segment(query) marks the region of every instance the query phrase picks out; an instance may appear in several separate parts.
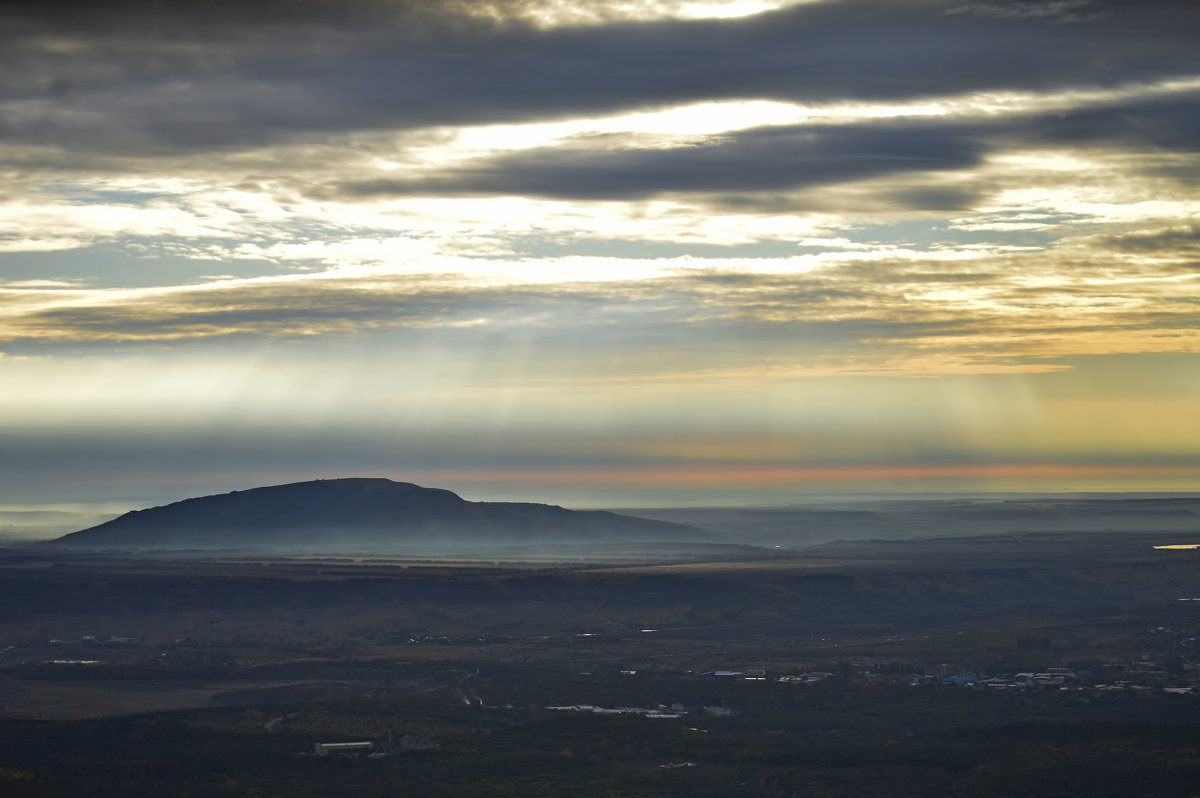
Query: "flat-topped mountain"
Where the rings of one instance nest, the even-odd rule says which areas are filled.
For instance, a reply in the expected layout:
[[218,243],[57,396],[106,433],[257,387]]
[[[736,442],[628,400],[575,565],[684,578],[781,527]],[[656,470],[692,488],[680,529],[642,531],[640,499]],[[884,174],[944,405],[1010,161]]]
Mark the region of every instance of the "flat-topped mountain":
[[132,511],[105,523],[56,539],[54,545],[101,549],[282,549],[287,548],[337,550],[398,548],[409,549],[478,546],[489,547],[543,543],[566,544],[684,542],[711,542],[715,536],[711,532],[680,524],[632,517],[603,511],[574,511],[551,505],[528,503],[470,502],[450,491],[376,478],[348,478],[286,484],[184,500],[164,506]]

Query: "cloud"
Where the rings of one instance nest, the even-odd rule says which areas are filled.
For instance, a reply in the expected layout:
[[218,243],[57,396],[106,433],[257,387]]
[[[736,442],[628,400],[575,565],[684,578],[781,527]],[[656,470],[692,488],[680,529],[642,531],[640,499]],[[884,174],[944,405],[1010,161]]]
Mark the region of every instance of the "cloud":
[[[1191,92],[1176,97],[1127,100],[1109,105],[1049,113],[1006,115],[994,119],[971,117],[897,119],[845,125],[775,125],[727,134],[683,146],[656,148],[616,148],[591,145],[587,140],[469,160],[425,175],[347,181],[319,187],[313,193],[318,199],[405,195],[507,195],[583,199],[637,199],[672,193],[716,194],[769,193],[874,179],[901,173],[933,173],[965,170],[978,165],[989,152],[1056,146],[1195,152],[1200,146],[1200,94]],[[933,209],[960,208],[979,195],[979,188],[957,185],[915,185],[898,189],[891,197],[899,205]],[[728,197],[720,202],[729,208],[736,200]]]
[[1200,227],[1193,224],[1161,230],[1132,232],[1119,235],[1096,236],[1091,242],[1094,246],[1122,252],[1153,255],[1181,259],[1200,259]]
[[543,29],[461,13],[468,4],[407,3],[257,2],[196,6],[157,3],[27,4],[6,7],[0,28],[8,31],[0,64],[0,129],[6,141],[133,158],[215,150],[238,151],[320,134],[553,118],[717,99],[771,98],[809,102],[898,99],[1008,89],[1039,90],[1159,79],[1197,72],[1193,31],[1200,12],[1187,3],[1103,3],[1104,17],[1077,25],[1057,25],[1036,17],[985,18],[974,14],[938,15],[949,3],[843,0],[796,6],[740,19],[640,22]]
[[1092,21],[1099,18],[1101,5],[1094,0],[1045,0],[1038,2],[977,3],[951,8],[942,13],[949,15],[966,14],[1002,19],[1025,18],[1040,18],[1049,19],[1059,22],[1071,22]]
[[[0,124],[6,133],[0,156],[21,173],[0,201],[0,249],[16,252],[63,250],[106,242],[153,257],[265,259],[284,268],[338,265],[322,238],[409,241],[413,252],[498,257],[595,250],[603,242],[663,242],[695,246],[762,246],[827,237],[868,216],[955,213],[993,206],[992,218],[968,221],[974,230],[1018,231],[1004,206],[1016,180],[997,177],[997,158],[1035,148],[1139,155],[1103,176],[1112,190],[1155,175],[1183,186],[1195,169],[1198,60],[1182,32],[1194,14],[1179,4],[1104,4],[1102,17],[1066,27],[1011,4],[1012,13],[940,13],[959,4],[839,0],[728,20],[642,19],[641,3],[612,3],[601,25],[540,26],[529,23],[547,4],[380,2],[346,7],[325,2],[220,4],[217,11],[153,3],[6,7],[12,46],[0,56]],[[1083,182],[1095,159],[1069,178]],[[1161,206],[1159,216],[1186,210]]]
[[1197,255],[1200,7],[1175,0],[1022,2],[953,0],[596,0],[216,0],[206,3],[61,1],[0,4],[0,376],[0,435],[10,453],[0,497],[65,480],[284,480],[296,469],[521,469],[768,460],[796,463],[1101,462],[1189,461],[1196,451]]
[[966,138],[925,124],[835,127],[776,127],[734,134],[709,143],[666,150],[604,150],[564,148],[526,152],[452,170],[421,180],[408,181],[381,179],[348,183],[336,187],[339,196],[369,196],[381,194],[504,194],[581,199],[637,199],[670,192],[713,193],[747,191],[774,191],[871,178],[898,172],[962,169],[979,163],[980,147]]
[[1125,255],[1075,247],[1024,254],[971,249],[920,251],[881,247],[756,261],[685,258],[649,261],[609,258],[565,258],[538,262],[542,277],[522,277],[521,268],[497,263],[492,275],[398,272],[382,266],[171,288],[104,290],[64,287],[6,287],[2,293],[10,309],[0,324],[0,346],[12,353],[127,349],[131,347],[278,342],[290,345],[332,340],[369,349],[388,339],[399,353],[413,346],[441,350],[448,361],[486,348],[499,363],[519,360],[524,373],[590,379],[603,375],[674,381],[695,374],[776,371],[780,374],[934,374],[1040,370],[1037,359],[1097,353],[1200,351],[1200,325],[1191,306],[1176,299],[1193,294],[1200,275],[1148,270]]

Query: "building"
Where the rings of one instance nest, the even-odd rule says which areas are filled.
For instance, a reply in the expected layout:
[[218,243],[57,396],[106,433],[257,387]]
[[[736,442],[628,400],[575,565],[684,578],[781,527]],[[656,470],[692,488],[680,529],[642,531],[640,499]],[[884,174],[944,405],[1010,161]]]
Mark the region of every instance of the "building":
[[314,743],[314,752],[316,756],[327,756],[331,754],[344,755],[348,754],[353,755],[369,752],[375,747],[371,741],[363,741],[361,742],[323,743]]

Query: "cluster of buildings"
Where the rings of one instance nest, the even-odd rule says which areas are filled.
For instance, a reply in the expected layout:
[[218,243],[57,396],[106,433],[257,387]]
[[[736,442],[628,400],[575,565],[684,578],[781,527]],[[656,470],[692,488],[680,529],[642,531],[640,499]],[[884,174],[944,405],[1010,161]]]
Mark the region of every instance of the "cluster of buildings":
[[802,674],[794,675],[785,675],[778,677],[778,681],[782,683],[793,684],[812,684],[824,681],[835,676],[834,673],[815,671]]
[[[607,708],[585,704],[561,706],[548,706],[544,708],[553,711],[564,711],[606,715],[633,715],[655,719],[679,719],[690,713],[683,704],[677,702],[669,706],[660,704],[653,708],[626,706]],[[702,711],[709,716],[720,717],[730,716],[737,714],[734,710],[721,706],[704,706]]]
[[[861,682],[899,686],[968,686],[981,689],[1002,690],[1058,689],[1106,692],[1122,690],[1157,690],[1178,694],[1200,693],[1200,666],[1184,662],[1182,673],[1177,666],[1171,671],[1147,655],[1135,661],[1122,665],[1106,665],[1102,674],[1065,667],[1048,667],[1043,670],[993,674],[971,673],[960,665],[946,664],[919,666],[912,670],[900,672],[882,672],[865,663],[840,663],[837,673],[826,671],[812,671],[774,676],[770,680],[789,685],[811,685],[838,678]],[[697,674],[697,678],[736,681],[766,681],[769,677],[764,669],[714,670]]]
[[139,638],[128,636],[110,636],[103,638],[99,638],[93,635],[86,635],[76,640],[52,639],[48,640],[49,645],[57,646],[81,643],[86,645],[113,646],[128,646],[135,645],[139,642]]
[[440,744],[433,740],[416,735],[406,734],[395,744],[390,739],[381,741],[355,741],[349,742],[315,743],[313,755],[320,757],[333,756],[365,756],[375,757],[386,756],[397,751],[418,751],[435,750],[440,748]]
[[699,674],[699,678],[739,680],[750,681],[766,681],[766,671],[763,669],[748,669],[743,671],[725,670],[720,670],[710,671]]
[[626,706],[614,708],[607,708],[586,704],[562,706],[547,706],[546,710],[557,711],[565,711],[606,715],[637,715],[642,717],[658,719],[671,719],[680,718],[687,714],[687,711],[681,703],[675,703],[669,706],[660,704],[653,708]]

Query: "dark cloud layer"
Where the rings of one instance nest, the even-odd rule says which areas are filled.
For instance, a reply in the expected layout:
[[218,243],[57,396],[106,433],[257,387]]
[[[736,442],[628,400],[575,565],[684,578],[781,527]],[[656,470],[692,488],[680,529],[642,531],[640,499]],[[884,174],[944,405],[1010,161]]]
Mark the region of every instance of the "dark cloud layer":
[[[1200,96],[1165,101],[1141,101],[1077,111],[1007,117],[986,121],[948,119],[943,121],[906,120],[845,125],[772,127],[719,137],[702,144],[666,150],[546,148],[507,155],[423,179],[379,179],[346,182],[317,190],[315,196],[365,197],[383,195],[443,194],[524,195],[577,199],[638,199],[665,193],[769,193],[767,197],[745,197],[741,203],[760,210],[770,203],[770,193],[882,177],[899,173],[959,170],[976,165],[990,152],[1006,148],[1052,145],[1117,146],[1133,151],[1196,151],[1200,146]],[[910,208],[951,209],[965,207],[978,196],[965,187],[913,186],[893,200]],[[721,203],[730,206],[738,204],[731,197]]]
[[1134,233],[1123,235],[1103,236],[1098,243],[1102,246],[1119,252],[1140,253],[1151,253],[1170,252],[1179,257],[1200,258],[1200,226],[1194,225],[1150,233]]
[[[897,99],[972,91],[1114,85],[1194,73],[1199,67],[1194,33],[1200,23],[1200,5],[1175,2],[1099,2],[1091,15],[1066,25],[1060,15],[949,13],[963,3],[867,0],[818,3],[737,20],[663,21],[538,29],[524,23],[469,16],[471,2],[270,2],[166,3],[143,1],[110,3],[9,3],[0,14],[0,98],[17,102],[0,110],[0,133],[6,139],[134,155],[263,145],[311,133],[533,119],[720,98],[773,98],[810,101]],[[519,10],[520,3],[488,3],[500,12]]]
[[499,159],[483,167],[468,168],[423,181],[376,180],[342,185],[339,194],[356,196],[414,193],[510,194],[594,199],[639,198],[666,191],[703,192],[774,191],[879,176],[897,172],[957,169],[977,164],[981,148],[973,140],[930,125],[880,125],[809,128],[769,128],[721,138],[709,144],[665,150],[591,150],[553,149],[534,151]]

